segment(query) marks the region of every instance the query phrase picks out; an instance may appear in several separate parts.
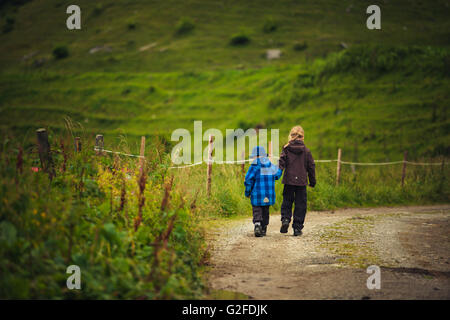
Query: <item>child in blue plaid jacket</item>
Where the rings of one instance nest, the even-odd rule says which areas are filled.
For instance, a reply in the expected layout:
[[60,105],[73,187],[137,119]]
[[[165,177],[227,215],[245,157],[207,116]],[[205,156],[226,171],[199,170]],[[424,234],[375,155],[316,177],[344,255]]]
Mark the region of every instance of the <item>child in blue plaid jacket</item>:
[[257,146],[253,148],[250,158],[254,158],[254,159],[247,172],[245,178],[245,196],[251,198],[253,213],[254,232],[256,237],[266,236],[267,226],[269,222],[269,207],[275,203],[275,180],[277,180],[281,177],[282,171],[279,167],[272,164],[268,158],[264,148],[260,146]]

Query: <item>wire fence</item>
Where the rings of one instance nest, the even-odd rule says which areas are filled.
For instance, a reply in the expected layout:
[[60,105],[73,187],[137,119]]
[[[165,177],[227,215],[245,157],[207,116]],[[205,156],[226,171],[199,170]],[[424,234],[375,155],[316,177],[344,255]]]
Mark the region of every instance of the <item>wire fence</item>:
[[[318,159],[313,161],[316,163],[326,163],[339,162],[345,165],[368,166],[380,166],[384,165],[407,164],[421,166],[439,165],[443,165],[442,162],[415,162],[403,160],[398,161],[386,162],[352,162],[344,161],[337,159]],[[215,161],[216,160],[205,160],[198,162],[190,164],[175,166],[170,166],[169,169],[179,169],[191,167],[200,165],[205,164],[243,164],[249,162],[251,162],[255,159],[243,159],[241,160]],[[95,152],[102,152],[121,155],[124,156],[139,158],[145,159],[145,156],[136,155],[132,154],[115,151],[94,147]],[[276,159],[280,158],[276,156],[269,156],[269,158]],[[449,163],[445,163],[443,164],[445,165]]]
[[[319,159],[314,161],[317,163],[329,163],[336,162],[336,185],[339,185],[341,170],[341,165],[352,165],[352,170],[354,170],[354,166],[378,166],[402,164],[401,184],[403,189],[405,182],[407,164],[418,166],[435,166],[440,165],[442,169],[447,164],[444,157],[441,162],[419,162],[407,161],[408,152],[404,151],[404,157],[402,161],[382,162],[356,162],[342,161],[342,148],[338,149],[337,159]],[[207,164],[207,195],[211,196],[211,187],[212,163],[221,164],[240,164],[242,172],[245,175],[245,163],[254,161],[254,159],[244,159],[238,160],[216,161],[213,157],[213,139],[211,134],[209,140],[208,153],[207,160],[203,160],[195,163],[182,165],[170,166],[169,169],[180,169],[197,166],[204,163]],[[36,131],[37,137],[39,156],[43,170],[49,174],[51,180],[56,174],[53,164],[48,136],[46,129],[42,128]],[[103,135],[97,135],[96,137],[94,150],[99,156],[107,153],[131,157],[139,159],[140,173],[141,178],[145,176],[145,162],[147,161],[145,157],[145,136],[141,137],[140,155],[138,155],[116,151],[104,149],[104,142]],[[81,141],[79,137],[75,137],[75,152],[81,152]],[[269,149],[268,156],[270,160],[279,159],[279,156],[274,156],[271,150],[272,143],[269,140]],[[244,158],[244,153],[242,153],[242,158]]]
[[145,156],[143,156],[131,154],[120,152],[108,150],[96,147],[94,147],[94,151],[98,152],[102,152],[114,154],[126,156],[131,157],[141,158],[145,159]]

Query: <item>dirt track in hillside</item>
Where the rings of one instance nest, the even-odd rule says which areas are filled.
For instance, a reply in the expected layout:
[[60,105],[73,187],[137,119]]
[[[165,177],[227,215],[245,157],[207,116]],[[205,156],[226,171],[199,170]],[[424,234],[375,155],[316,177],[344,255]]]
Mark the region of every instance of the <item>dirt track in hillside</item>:
[[[302,237],[292,237],[292,228],[286,235],[278,232],[281,225],[279,213],[272,215],[266,238],[254,238],[253,227],[250,217],[226,223],[220,227],[210,231],[209,240],[211,248],[210,269],[208,280],[210,288],[215,291],[234,292],[242,293],[253,299],[450,299],[450,205],[360,209],[347,209],[328,212],[308,212]],[[369,290],[366,285],[369,274],[365,271],[368,265],[377,265],[381,267],[381,289]]]

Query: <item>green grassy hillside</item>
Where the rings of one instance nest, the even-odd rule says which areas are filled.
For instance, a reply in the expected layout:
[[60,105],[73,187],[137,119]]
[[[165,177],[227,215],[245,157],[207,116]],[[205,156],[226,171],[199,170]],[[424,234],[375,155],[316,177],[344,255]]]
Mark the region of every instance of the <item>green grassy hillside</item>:
[[[0,123],[6,132],[12,130],[19,136],[24,135],[34,140],[34,130],[42,125],[57,130],[65,129],[64,117],[69,117],[91,133],[103,133],[109,145],[116,144],[121,134],[131,140],[140,135],[161,135],[169,139],[171,132],[179,127],[193,131],[193,120],[203,120],[203,128],[220,128],[225,135],[225,128],[248,128],[255,127],[280,128],[281,145],[293,125],[302,124],[306,131],[306,141],[318,158],[335,158],[337,146],[343,148],[345,160],[400,160],[404,149],[408,149],[412,158],[430,158],[448,154],[449,128],[448,51],[423,48],[354,47],[354,48],[310,65],[294,65],[287,67],[268,67],[259,69],[160,73],[85,73],[77,75],[62,75],[55,73],[4,75],[0,80],[0,103],[2,115]],[[377,60],[371,58],[375,53]]]
[[[185,70],[208,70],[235,67],[261,67],[272,65],[298,64],[342,49],[341,43],[351,46],[355,44],[366,43],[390,45],[416,45],[449,46],[449,20],[450,8],[447,0],[433,1],[414,0],[378,1],[382,14],[382,31],[373,31],[366,29],[366,9],[373,1],[312,0],[248,1],[227,0],[217,1],[193,0],[188,1],[170,0],[147,1],[111,0],[96,1],[80,0],[75,3],[81,7],[81,30],[67,30],[66,25],[66,7],[74,2],[61,0],[45,1],[34,0],[30,1],[11,0],[2,2],[26,3],[20,6],[4,5],[1,10],[3,32],[0,36],[0,69],[5,70],[21,70],[27,67],[33,69],[32,65],[39,59],[48,59],[43,65],[43,69],[77,72],[92,71],[130,71],[161,72]],[[68,58],[56,61],[52,57],[52,50],[59,45],[67,45],[69,52]],[[267,48],[281,48],[282,59],[268,62],[263,56]],[[250,41],[247,45],[233,46],[229,43],[233,35],[242,33],[247,35]],[[106,46],[110,48],[90,55],[89,50],[97,46]],[[307,48],[303,50],[301,46],[293,47],[306,41]],[[183,21],[189,21],[193,28],[186,27]]]
[[[344,158],[354,160],[397,160],[407,148],[412,158],[430,158],[449,154],[448,86],[449,54],[449,8],[446,1],[384,1],[380,5],[382,12],[382,30],[370,31],[365,26],[367,1],[156,1],[146,2],[124,1],[78,1],[82,11],[82,30],[68,30],[65,26],[67,1],[5,1],[0,10],[5,24],[0,38],[0,106],[2,135],[12,134],[33,142],[35,128],[45,126],[58,131],[65,126],[64,118],[69,117],[83,126],[88,133],[105,133],[108,145],[117,143],[120,134],[133,141],[140,135],[163,135],[166,139],[175,128],[192,129],[194,120],[203,120],[203,128],[249,128],[255,126],[280,129],[282,143],[290,128],[299,123],[305,127],[308,145],[319,158],[334,158],[338,147],[344,148]],[[282,52],[280,59],[266,60],[264,53],[269,48],[279,48]],[[233,46],[230,41],[235,34],[247,36],[248,43]],[[55,48],[60,48],[60,59],[52,54]],[[99,52],[89,53],[93,47],[99,47]]]

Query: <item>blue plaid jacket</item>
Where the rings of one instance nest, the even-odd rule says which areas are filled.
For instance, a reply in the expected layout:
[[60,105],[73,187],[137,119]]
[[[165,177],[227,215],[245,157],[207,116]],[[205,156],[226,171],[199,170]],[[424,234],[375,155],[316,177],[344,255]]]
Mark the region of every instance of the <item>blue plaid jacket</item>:
[[267,157],[262,157],[254,160],[246,173],[244,185],[245,185],[245,196],[247,197],[251,196],[251,204],[254,206],[264,206],[273,205],[276,199],[275,192],[275,180],[277,180],[281,177],[282,171],[278,166],[272,164]]

